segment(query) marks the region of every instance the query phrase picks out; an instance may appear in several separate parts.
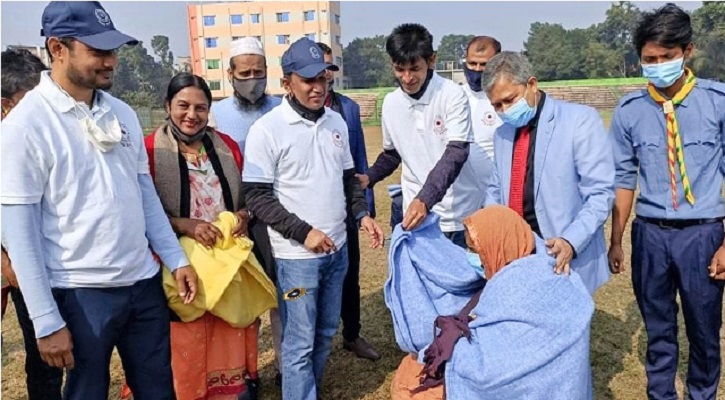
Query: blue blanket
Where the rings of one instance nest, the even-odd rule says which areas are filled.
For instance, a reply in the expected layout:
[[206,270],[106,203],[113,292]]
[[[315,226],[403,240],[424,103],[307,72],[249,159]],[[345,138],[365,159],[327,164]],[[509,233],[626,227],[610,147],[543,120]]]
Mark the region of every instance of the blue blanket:
[[457,314],[465,305],[470,298],[485,282],[470,265],[465,250],[457,246],[444,236],[439,227],[439,217],[432,213],[413,231],[404,231],[400,225],[396,226],[391,239],[388,278],[384,287],[385,302],[392,316],[396,340],[402,350],[411,353],[416,353],[432,342],[434,335],[434,319],[440,315],[448,315]]
[[533,255],[511,263],[489,280],[473,313],[476,317],[470,324],[472,335],[470,342],[464,338],[459,340],[446,367],[446,392],[448,400],[497,399],[585,400],[593,398],[589,354],[590,322],[595,308],[591,297],[578,274],[574,272],[569,276],[553,274],[554,259],[545,255]]

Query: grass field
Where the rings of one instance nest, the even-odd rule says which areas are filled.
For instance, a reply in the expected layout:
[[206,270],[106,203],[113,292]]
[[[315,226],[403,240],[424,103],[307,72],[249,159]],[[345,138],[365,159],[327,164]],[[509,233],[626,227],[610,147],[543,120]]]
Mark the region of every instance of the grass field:
[[[638,400],[646,398],[645,391],[646,384],[643,364],[646,338],[631,287],[629,270],[623,275],[614,277],[596,295],[596,310],[592,324],[591,343],[591,357],[596,399]],[[324,400],[389,400],[389,386],[395,369],[404,355],[396,346],[390,317],[383,300],[382,287],[387,275],[387,251],[373,251],[363,248],[360,281],[362,292],[362,316],[363,334],[381,353],[383,358],[376,363],[355,358],[341,348],[341,339],[339,334],[335,339],[324,383]],[[22,341],[11,304],[2,327],[4,341],[2,348],[2,400],[25,399]],[[273,382],[274,372],[269,327],[266,319],[263,324],[260,357],[261,377],[264,385],[262,399],[273,400],[282,398]],[[376,186],[376,200],[379,220],[389,234],[389,200],[385,188],[387,184],[397,182],[399,174]],[[368,127],[366,133],[369,160],[373,161],[382,146],[380,128]],[[677,386],[681,396],[686,373],[687,345],[681,320],[680,336],[681,352]],[[111,399],[117,399],[123,376],[118,358],[114,356],[111,376],[112,384]],[[721,384],[719,398],[725,399],[725,385]],[[629,253],[629,235],[627,233],[625,251]],[[366,246],[367,240],[363,237],[362,242]]]

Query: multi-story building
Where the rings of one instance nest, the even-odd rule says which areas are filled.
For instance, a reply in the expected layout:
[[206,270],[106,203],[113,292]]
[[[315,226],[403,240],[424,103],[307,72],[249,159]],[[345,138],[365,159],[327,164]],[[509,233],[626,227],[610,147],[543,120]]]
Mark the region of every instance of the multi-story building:
[[342,72],[343,65],[342,54],[340,15],[340,5],[338,1],[305,1],[301,2],[257,1],[238,2],[199,3],[188,5],[188,21],[190,37],[191,65],[193,73],[205,77],[211,89],[215,100],[230,96],[233,92],[233,88],[228,78],[227,70],[229,65],[230,41],[247,36],[254,36],[262,42],[265,50],[268,68],[268,91],[273,94],[283,94],[282,80],[281,57],[291,43],[304,36],[314,41],[328,44],[333,52],[333,60],[342,70],[336,74],[336,87],[343,87]]

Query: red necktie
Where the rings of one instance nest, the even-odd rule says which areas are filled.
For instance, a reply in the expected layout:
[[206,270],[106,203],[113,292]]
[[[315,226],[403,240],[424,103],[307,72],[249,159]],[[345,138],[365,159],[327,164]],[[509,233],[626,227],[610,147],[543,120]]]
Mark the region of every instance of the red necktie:
[[527,167],[530,138],[530,128],[527,126],[520,130],[519,134],[514,143],[512,163],[509,201],[509,207],[523,217],[523,198]]

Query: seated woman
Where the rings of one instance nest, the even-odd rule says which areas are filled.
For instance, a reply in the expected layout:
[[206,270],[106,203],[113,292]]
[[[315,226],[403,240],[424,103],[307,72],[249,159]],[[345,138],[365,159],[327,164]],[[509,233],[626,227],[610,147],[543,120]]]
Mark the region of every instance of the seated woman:
[[[189,237],[208,247],[212,247],[218,239],[222,239],[222,232],[213,223],[223,211],[235,212],[238,223],[233,230],[233,236],[245,235],[249,214],[244,208],[241,186],[242,157],[235,141],[207,126],[212,96],[208,86],[202,77],[182,72],[171,79],[166,98],[167,122],[146,138],[146,146],[155,186],[173,228],[178,235]],[[207,311],[202,317],[190,322],[171,322],[171,336],[172,366],[176,396],[178,400],[211,399],[236,399],[249,385],[252,396],[258,383],[257,368],[257,322],[246,328],[237,328]],[[194,265],[198,269],[204,266]]]
[[468,246],[480,257],[487,282],[485,288],[468,303],[470,308],[461,307],[454,317],[441,317],[436,320],[437,337],[429,347],[418,354],[419,363],[411,358],[405,360],[393,382],[393,399],[442,399],[443,389],[448,400],[487,399],[560,399],[575,400],[592,398],[591,377],[589,359],[589,333],[594,304],[579,276],[574,272],[570,275],[558,275],[553,272],[554,260],[543,251],[533,254],[538,247],[535,236],[526,222],[515,212],[504,206],[492,206],[478,211],[464,221]]

